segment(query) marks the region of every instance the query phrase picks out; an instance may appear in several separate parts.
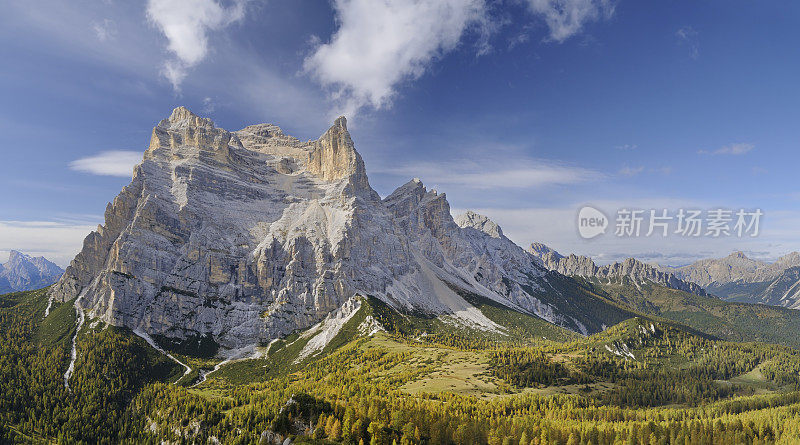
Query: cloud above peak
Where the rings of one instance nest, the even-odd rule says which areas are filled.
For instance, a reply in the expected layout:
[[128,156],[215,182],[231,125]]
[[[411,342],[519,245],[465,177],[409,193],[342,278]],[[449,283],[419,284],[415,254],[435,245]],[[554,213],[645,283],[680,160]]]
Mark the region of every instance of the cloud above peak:
[[512,159],[499,160],[488,157],[470,160],[463,159],[456,161],[420,162],[376,170],[381,173],[405,177],[417,176],[433,186],[445,186],[449,188],[463,188],[481,190],[514,189],[531,189],[579,184],[604,180],[606,176],[598,171],[548,160],[520,156]]
[[168,41],[167,49],[175,57],[166,61],[163,68],[162,73],[170,82],[176,91],[180,89],[180,85],[186,76],[187,70],[204,59],[208,51],[208,32],[221,29],[242,19],[245,14],[245,0],[235,0],[231,5],[226,7],[213,0],[149,0],[146,11],[148,19],[165,35]]
[[[472,31],[476,33],[475,54],[481,55],[490,51],[489,37],[508,22],[507,18],[494,17],[487,0],[333,0],[337,28],[328,42],[319,42],[304,62],[304,71],[330,92],[341,113],[351,115],[366,106],[378,109],[389,107],[400,84],[420,78],[434,61],[457,48],[462,39]],[[612,0],[523,0],[533,16],[543,18],[549,29],[549,39],[560,43],[579,33],[587,22],[611,17],[615,11]]]
[[333,0],[338,28],[327,43],[320,43],[304,61],[304,70],[322,85],[331,89],[333,97],[345,114],[352,114],[366,104],[378,110],[389,105],[396,92],[396,86],[401,82],[418,78],[425,72],[432,60],[454,49],[468,29],[487,19],[485,0]]

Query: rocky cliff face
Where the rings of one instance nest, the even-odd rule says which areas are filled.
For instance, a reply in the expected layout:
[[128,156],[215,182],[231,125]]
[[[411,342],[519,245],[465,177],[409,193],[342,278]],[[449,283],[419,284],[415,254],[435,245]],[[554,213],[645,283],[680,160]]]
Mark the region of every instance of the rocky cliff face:
[[155,127],[141,164],[135,168],[132,182],[106,207],[105,222],[86,238],[83,247],[51,292],[52,299],[75,302],[77,309],[112,324],[178,339],[199,335],[210,336],[227,348],[267,341],[316,324],[355,295],[374,295],[396,308],[446,316],[481,329],[503,330],[461,297],[466,292],[539,316],[580,332],[587,332],[586,321],[564,313],[556,302],[567,298],[547,282],[546,270],[529,254],[504,237],[499,227],[484,217],[472,213],[454,221],[444,194],[426,190],[419,180],[411,181],[383,200],[370,186],[362,160],[354,146],[342,116],[317,140],[305,142],[284,134],[276,125],[259,124],[231,133],[181,107]]
[[33,257],[14,250],[12,250],[6,263],[0,265],[0,293],[13,292],[38,289],[48,286],[56,282],[64,271],[60,267],[43,257]]
[[566,257],[540,243],[533,243],[529,249],[530,253],[538,257],[547,268],[568,276],[576,276],[597,278],[601,280],[620,280],[624,278],[630,279],[635,283],[651,282],[671,288],[703,296],[707,293],[702,287],[694,283],[682,280],[672,273],[665,272],[654,266],[642,262],[633,258],[629,258],[623,261],[604,266],[597,266],[592,259],[584,256],[578,256],[571,254]]
[[[369,293],[383,288],[393,275],[404,273],[409,266],[391,226],[378,228],[369,223],[376,218],[390,220],[377,195],[369,186],[360,155],[355,151],[342,117],[317,141],[303,142],[284,135],[279,128],[268,124],[249,127],[234,133],[215,127],[210,120],[196,116],[184,108],[178,108],[167,118],[154,129],[142,163],[135,170],[133,180],[106,209],[106,223],[88,236],[81,251],[52,292],[58,300],[78,299],[78,306],[105,321],[171,337],[209,334],[229,346],[273,338],[316,322],[358,290]],[[383,244],[400,253],[388,267],[381,251],[373,248],[381,234]],[[368,280],[356,282],[355,269],[377,264]]]

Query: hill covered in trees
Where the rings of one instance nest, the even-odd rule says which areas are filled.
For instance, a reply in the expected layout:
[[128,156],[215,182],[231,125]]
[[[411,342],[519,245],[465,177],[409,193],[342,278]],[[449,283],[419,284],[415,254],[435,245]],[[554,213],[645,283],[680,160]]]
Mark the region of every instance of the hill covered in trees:
[[[77,334],[75,370],[65,387],[64,374],[69,366],[76,318],[70,303],[54,306],[45,318],[47,299],[44,291],[0,295],[0,442],[130,443],[278,443],[290,438],[297,443],[409,444],[428,443],[557,444],[606,443],[790,443],[800,439],[800,351],[775,344],[731,342],[664,318],[641,313],[600,333],[585,338],[532,317],[474,300],[493,321],[510,327],[503,333],[453,328],[440,320],[395,312],[377,300],[367,298],[323,348],[304,354],[315,336],[303,331],[260,348],[245,359],[232,359],[220,366],[220,359],[173,345],[169,357],[132,332],[87,319]],[[191,367],[188,374],[178,362]]]

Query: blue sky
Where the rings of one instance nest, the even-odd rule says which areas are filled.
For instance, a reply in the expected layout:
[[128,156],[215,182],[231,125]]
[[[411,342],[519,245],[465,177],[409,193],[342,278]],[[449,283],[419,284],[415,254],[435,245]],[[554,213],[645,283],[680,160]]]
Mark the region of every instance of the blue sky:
[[[636,2],[629,0],[384,0],[284,1],[154,0],[137,2],[77,0],[69,2],[6,2],[0,15],[0,188],[0,261],[11,248],[47,256],[64,266],[78,250],[85,235],[100,222],[106,205],[130,179],[130,168],[146,147],[152,126],[182,104],[231,131],[257,122],[272,122],[301,139],[317,138],[338,114],[346,113],[357,148],[365,160],[371,183],[383,195],[415,176],[446,194],[455,212],[473,208],[495,219],[518,245],[540,240],[561,251],[588,254],[604,262],[630,255],[673,265],[740,250],[767,260],[800,248],[800,187],[795,179],[799,157],[800,4],[796,2],[711,1]],[[574,225],[578,208],[588,203],[611,216],[620,208],[761,208],[765,213],[758,238],[657,237],[580,239]]]

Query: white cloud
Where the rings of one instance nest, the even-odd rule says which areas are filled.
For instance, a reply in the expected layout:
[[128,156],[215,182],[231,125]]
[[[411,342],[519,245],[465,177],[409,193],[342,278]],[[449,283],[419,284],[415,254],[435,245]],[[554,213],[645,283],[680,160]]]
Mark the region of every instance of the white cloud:
[[[416,79],[423,75],[434,60],[453,50],[472,28],[481,35],[476,44],[477,56],[487,52],[490,48],[488,37],[505,24],[508,20],[491,16],[486,0],[333,0],[338,27],[328,43],[318,43],[304,63],[304,70],[323,86],[330,89],[340,112],[352,115],[365,105],[378,109],[390,106],[399,86],[402,82]],[[533,15],[542,17],[548,25],[551,40],[561,42],[578,33],[587,22],[610,18],[615,10],[613,0],[524,0]],[[509,48],[528,40],[527,33],[510,40]]]
[[81,248],[83,239],[96,227],[96,223],[92,224],[88,222],[29,221],[0,221],[0,250],[5,256],[9,250],[17,250],[35,256],[41,255],[63,267],[71,261]]
[[99,175],[127,177],[131,177],[134,166],[141,162],[142,158],[142,153],[137,151],[115,150],[117,151],[106,151],[70,162],[69,166],[72,170]]
[[319,44],[304,63],[305,70],[322,85],[333,89],[333,96],[346,114],[352,114],[363,106],[369,105],[377,109],[389,105],[399,83],[420,77],[434,59],[454,49],[465,32],[472,26],[482,27],[481,22],[485,22],[487,14],[485,0],[333,0],[338,26],[329,43]]
[[451,188],[462,187],[474,189],[526,189],[557,185],[567,185],[602,180],[605,176],[596,171],[545,160],[526,158],[505,159],[501,162],[491,159],[479,159],[467,161],[434,163],[430,162],[411,164],[380,171],[384,173],[409,177],[419,177],[427,184]]
[[742,155],[747,153],[754,149],[756,145],[749,143],[735,143],[720,148],[714,151],[700,150],[697,152],[700,154],[725,155]]
[[608,19],[614,14],[615,6],[611,0],[527,0],[528,5],[534,14],[542,16],[548,26],[550,33],[550,39],[557,42],[562,42],[580,32],[585,23],[597,20],[601,18]]
[[168,39],[168,49],[176,58],[165,62],[162,73],[172,84],[175,90],[178,90],[187,73],[188,69],[203,60],[208,51],[208,31],[221,29],[243,18],[245,11],[245,0],[236,0],[231,7],[224,7],[213,0],[149,0],[147,7],[147,18],[158,27]]

